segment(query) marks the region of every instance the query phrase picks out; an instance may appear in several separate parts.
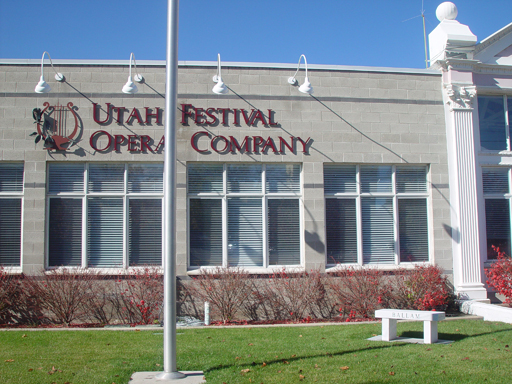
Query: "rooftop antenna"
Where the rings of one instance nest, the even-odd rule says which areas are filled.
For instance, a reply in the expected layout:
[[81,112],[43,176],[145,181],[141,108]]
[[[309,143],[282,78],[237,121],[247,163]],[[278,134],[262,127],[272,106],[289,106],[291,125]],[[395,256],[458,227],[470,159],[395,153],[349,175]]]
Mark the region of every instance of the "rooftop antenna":
[[428,63],[427,44],[426,30],[425,21],[425,15],[424,4],[424,0],[422,0],[422,5],[421,14],[413,17],[409,19],[403,21],[403,22],[411,20],[421,16],[422,17],[423,27],[424,42],[425,56],[425,63],[427,70],[428,68]]

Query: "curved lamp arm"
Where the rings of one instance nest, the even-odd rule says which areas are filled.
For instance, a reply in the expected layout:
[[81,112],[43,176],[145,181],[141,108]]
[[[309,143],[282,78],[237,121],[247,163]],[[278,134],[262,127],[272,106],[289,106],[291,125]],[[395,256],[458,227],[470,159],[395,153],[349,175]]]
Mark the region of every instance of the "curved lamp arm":
[[50,63],[56,75],[55,76],[55,80],[61,82],[65,80],[64,76],[60,73],[57,72],[54,67],[53,64],[50,54],[46,51],[44,51],[42,56],[41,63],[41,76],[44,77],[44,58],[45,54],[47,54],[50,61]]
[[137,82],[140,83],[144,80],[143,76],[139,74],[137,70],[135,57],[133,51],[130,55],[129,70],[129,75],[127,83],[123,86],[122,91],[123,93],[130,94],[134,94],[138,92],[138,90],[137,86],[133,83],[132,76],[132,59],[134,64],[136,74],[133,79]]
[[47,93],[51,91],[51,88],[44,78],[44,58],[45,54],[47,54],[51,64],[53,71],[54,69],[55,75],[55,79],[60,82],[64,82],[65,78],[62,74],[57,72],[54,67],[53,64],[50,54],[46,51],[44,51],[42,56],[41,63],[41,73],[40,80],[36,86],[34,91],[37,93]]
[[313,86],[312,88],[310,81],[309,83],[308,72],[306,56],[303,54],[299,57],[298,66],[298,67],[295,73],[292,77],[288,78],[288,83],[292,85],[297,85],[298,83],[297,79],[295,77],[300,69],[300,67],[301,59],[304,58],[305,70],[306,74],[304,83],[299,87],[299,91],[303,93],[312,94],[313,92]]

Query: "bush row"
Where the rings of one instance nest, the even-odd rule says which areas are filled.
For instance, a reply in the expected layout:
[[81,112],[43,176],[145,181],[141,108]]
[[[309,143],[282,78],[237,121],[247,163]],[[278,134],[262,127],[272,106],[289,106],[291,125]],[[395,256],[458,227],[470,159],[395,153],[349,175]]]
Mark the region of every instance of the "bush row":
[[313,270],[309,272],[281,270],[265,278],[259,278],[250,275],[242,268],[223,268],[219,267],[214,270],[202,271],[186,289],[188,296],[211,304],[217,319],[223,322],[238,320],[265,321],[309,321],[315,319],[334,319],[348,321],[373,318],[377,308],[417,309],[421,310],[446,309],[451,297],[448,281],[438,266],[417,266],[413,269],[399,269],[390,274],[374,268],[343,268],[334,273],[322,274]]
[[77,268],[44,271],[36,276],[10,275],[0,270],[0,324],[35,325],[62,324],[68,326],[73,323],[119,324],[150,324],[158,319],[163,298],[163,279],[157,268],[146,267],[118,277],[105,276],[94,270]]
[[[212,308],[211,319],[222,322],[243,321],[311,321],[315,319],[335,319],[341,321],[353,321],[373,318],[375,310],[382,307],[408,309],[445,309],[450,298],[450,291],[445,277],[437,266],[418,266],[411,270],[399,269],[390,274],[373,268],[343,268],[334,273],[322,274],[317,271],[280,270],[270,275],[255,276],[240,268],[220,268],[203,270],[192,281],[178,282],[178,314],[203,318],[204,302],[209,302]],[[0,324],[28,325],[93,323],[98,324],[152,324],[160,319],[163,300],[163,279],[158,268],[144,267],[119,277],[105,276],[91,269],[62,269],[46,271],[37,276],[17,276],[5,273],[0,268]]]

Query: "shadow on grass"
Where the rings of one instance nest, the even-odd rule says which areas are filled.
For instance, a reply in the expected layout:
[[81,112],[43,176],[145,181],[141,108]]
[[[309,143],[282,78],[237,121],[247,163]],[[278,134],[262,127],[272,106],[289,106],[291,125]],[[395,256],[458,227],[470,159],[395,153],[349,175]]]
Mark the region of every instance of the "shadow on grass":
[[[264,360],[267,366],[275,364],[279,364],[288,363],[296,361],[314,358],[325,357],[343,356],[343,355],[369,351],[375,350],[386,349],[392,347],[397,347],[410,345],[412,344],[404,343],[397,342],[392,345],[388,344],[384,345],[350,350],[340,352],[320,354],[307,356],[298,356],[290,358],[284,359]],[[263,361],[259,362],[254,362],[246,364],[222,364],[212,368],[204,370],[205,373],[223,369],[230,368],[235,366],[240,367],[250,367],[257,366],[263,364]]]
[[[396,341],[397,342],[390,343],[384,342],[387,344],[381,345],[349,350],[338,352],[321,354],[306,356],[300,356],[284,359],[265,360],[266,365],[289,363],[295,361],[322,357],[329,356],[327,357],[341,356],[349,354],[354,354],[360,352],[374,351],[383,349],[414,345],[413,344]],[[446,340],[452,340],[455,342],[468,338],[483,336],[493,334],[500,332],[512,332],[511,328],[489,332],[485,332],[476,334],[446,333],[439,333],[439,339]],[[263,361],[244,364],[223,364],[204,370],[204,372],[212,372],[218,370],[227,369],[236,366],[241,368],[246,367],[252,367],[260,365],[264,362]],[[419,331],[406,331],[399,336],[403,337],[418,338],[423,339],[423,332]],[[368,381],[364,384],[380,383],[382,381]]]
[[[446,340],[459,341],[468,338],[483,336],[491,334],[495,334],[501,332],[512,332],[512,329],[505,329],[501,330],[496,330],[491,332],[487,332],[475,334],[450,333],[438,333],[438,338],[442,340]],[[418,338],[423,339],[423,331],[405,331],[398,336],[402,337],[413,338]]]

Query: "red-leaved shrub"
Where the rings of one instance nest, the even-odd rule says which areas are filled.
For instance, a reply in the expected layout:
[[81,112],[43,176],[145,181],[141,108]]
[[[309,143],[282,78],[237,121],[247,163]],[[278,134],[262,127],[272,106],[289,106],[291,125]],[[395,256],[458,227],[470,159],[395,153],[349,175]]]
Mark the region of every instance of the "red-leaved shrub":
[[334,276],[327,281],[332,295],[336,298],[337,303],[339,307],[340,316],[347,316],[347,322],[357,317],[361,317],[367,319],[372,318],[382,299],[383,289],[383,272],[377,269],[368,267],[349,267],[340,269],[333,274]]
[[385,293],[382,297],[383,305],[389,308],[422,310],[433,310],[435,309],[444,310],[448,303],[450,293],[447,280],[445,276],[443,276],[441,268],[435,265],[417,265],[412,269],[401,268],[397,270],[389,277]]
[[116,279],[115,290],[110,299],[123,322],[134,325],[137,324],[151,324],[158,320],[162,308],[164,291],[163,288],[163,275],[158,267],[145,266],[147,267],[139,268],[130,271],[129,275],[121,276]]
[[22,298],[21,297],[23,293],[19,277],[5,272],[1,266],[0,269],[0,324],[11,324],[17,322],[17,309]]
[[505,303],[506,303],[512,306],[512,259],[509,257],[497,247],[493,246],[493,249],[498,253],[497,261],[492,264],[490,268],[484,270],[487,278],[486,284],[495,289],[497,293],[505,296]]
[[283,269],[275,272],[263,281],[262,293],[266,306],[270,307],[271,313],[273,318],[270,320],[280,320],[291,319],[296,321],[304,319],[313,315],[314,308],[323,308],[321,302],[325,296],[325,290],[321,276],[318,271],[312,271],[309,273],[302,270],[287,270]]
[[90,269],[80,268],[63,268],[53,270],[43,271],[38,275],[26,277],[24,281],[27,287],[27,294],[37,301],[37,306],[47,313],[53,323],[69,325],[73,322],[85,316],[84,308],[86,301],[90,299],[89,292],[98,273]]
[[203,302],[209,302],[212,306],[214,311],[218,312],[222,321],[225,323],[235,319],[235,316],[241,307],[242,303],[247,300],[251,293],[251,284],[249,284],[250,275],[240,267],[219,267],[214,268],[213,270],[201,269],[200,274],[194,278],[194,283],[187,287],[192,294]]

